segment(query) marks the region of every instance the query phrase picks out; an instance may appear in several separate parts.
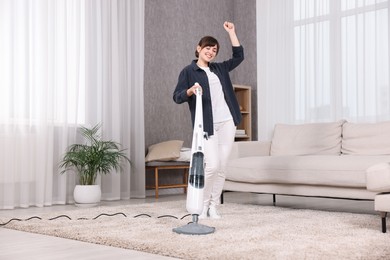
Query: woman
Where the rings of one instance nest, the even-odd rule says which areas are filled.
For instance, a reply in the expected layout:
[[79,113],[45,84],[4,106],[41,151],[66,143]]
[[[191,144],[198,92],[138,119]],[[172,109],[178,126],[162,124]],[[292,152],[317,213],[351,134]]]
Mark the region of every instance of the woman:
[[226,61],[218,63],[212,62],[218,54],[219,48],[219,44],[217,40],[210,36],[203,37],[199,42],[196,48],[195,55],[198,59],[193,61],[181,71],[173,96],[174,101],[179,104],[184,102],[188,102],[192,120],[194,124],[196,103],[196,89],[201,88],[202,92],[204,131],[207,132],[208,136],[204,143],[205,180],[204,193],[204,206],[203,211],[199,218],[204,218],[209,217],[215,219],[221,218],[216,208],[219,204],[220,198],[225,180],[225,170],[227,162],[234,140],[236,127],[241,121],[241,113],[239,107],[230,78],[229,73],[241,63],[244,59],[244,55],[243,48],[240,44],[236,34],[234,24],[230,22],[224,22],[223,27],[228,32],[232,46],[233,54],[232,58]]

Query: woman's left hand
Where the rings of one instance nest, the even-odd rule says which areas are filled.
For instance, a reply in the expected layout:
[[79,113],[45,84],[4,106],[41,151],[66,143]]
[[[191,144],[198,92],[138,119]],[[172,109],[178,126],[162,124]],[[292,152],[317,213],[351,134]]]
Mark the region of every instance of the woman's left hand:
[[234,25],[233,23],[226,21],[225,21],[223,25],[224,29],[228,32],[231,32],[235,30]]
[[234,45],[235,47],[240,46],[240,43],[238,39],[235,31],[235,27],[233,23],[226,21],[225,21],[223,25],[224,28],[229,34],[230,39],[233,47]]

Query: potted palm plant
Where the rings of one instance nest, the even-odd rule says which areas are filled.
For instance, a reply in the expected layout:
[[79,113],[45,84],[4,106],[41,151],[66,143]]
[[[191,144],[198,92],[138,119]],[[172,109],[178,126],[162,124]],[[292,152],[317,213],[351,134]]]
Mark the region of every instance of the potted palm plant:
[[62,174],[70,170],[74,171],[78,174],[79,180],[79,185],[76,185],[74,192],[74,198],[76,205],[88,204],[95,205],[100,202],[101,196],[101,190],[99,185],[96,185],[96,178],[98,174],[108,174],[113,169],[118,170],[121,166],[122,160],[130,163],[130,159],[126,155],[124,149],[120,149],[120,145],[116,142],[102,140],[99,132],[100,126],[99,124],[91,128],[81,127],[80,131],[86,142],[85,144],[74,144],[69,146],[60,163],[61,173]]

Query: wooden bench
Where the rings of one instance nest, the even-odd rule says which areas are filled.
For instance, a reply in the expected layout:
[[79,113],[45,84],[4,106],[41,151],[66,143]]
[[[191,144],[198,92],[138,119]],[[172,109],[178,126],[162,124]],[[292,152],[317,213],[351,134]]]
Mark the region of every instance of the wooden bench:
[[[154,170],[154,185],[146,185],[147,190],[148,189],[155,189],[155,197],[158,198],[159,196],[159,189],[178,188],[183,188],[185,194],[187,191],[188,179],[188,175],[190,166],[189,162],[166,161],[153,161],[145,164],[146,170]],[[182,169],[181,173],[183,174],[183,181],[182,183],[172,184],[168,184],[160,185],[159,182],[159,173],[168,172],[170,171],[168,170],[176,170],[178,169]]]

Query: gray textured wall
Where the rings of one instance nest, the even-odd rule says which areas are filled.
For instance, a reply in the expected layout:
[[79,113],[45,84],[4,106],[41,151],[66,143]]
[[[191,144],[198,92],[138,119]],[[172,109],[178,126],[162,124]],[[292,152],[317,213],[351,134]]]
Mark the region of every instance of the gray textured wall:
[[245,50],[245,59],[243,63],[232,72],[232,81],[236,84],[252,86],[251,112],[252,110],[252,140],[257,140],[257,68],[256,35],[256,0],[234,0],[234,21],[238,28],[237,34]]
[[252,120],[253,126],[252,133],[257,133],[256,110],[256,24],[256,0],[145,0],[145,72],[144,84],[145,112],[145,146],[164,141],[175,139],[184,140],[187,147],[191,147],[192,131],[190,117],[187,104],[178,105],[173,102],[172,94],[177,82],[178,75],[183,67],[187,65],[195,58],[194,52],[199,39],[205,35],[211,35],[217,38],[221,46],[217,61],[225,60],[231,56],[231,47],[228,35],[223,28],[223,22],[227,20],[235,23],[237,35],[245,49],[245,60],[231,75],[233,83],[252,86]]

